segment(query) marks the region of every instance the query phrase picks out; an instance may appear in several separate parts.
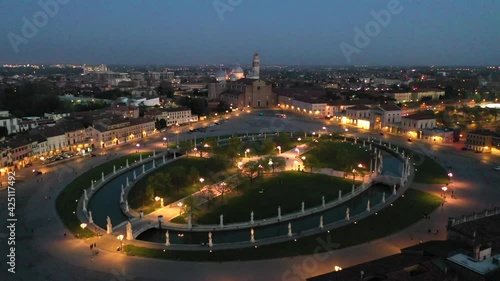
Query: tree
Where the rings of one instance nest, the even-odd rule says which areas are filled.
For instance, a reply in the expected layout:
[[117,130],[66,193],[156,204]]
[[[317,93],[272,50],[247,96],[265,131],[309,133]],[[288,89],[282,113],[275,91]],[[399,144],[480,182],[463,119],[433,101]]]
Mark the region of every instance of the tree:
[[215,110],[215,111],[219,113],[223,113],[230,110],[230,106],[224,101],[220,101]]
[[226,182],[223,182],[216,184],[214,187],[217,192],[220,193],[221,197],[221,202],[224,203],[224,194],[230,191],[231,190],[229,186],[228,186]]
[[191,167],[188,176],[188,180],[194,184],[198,181],[199,177],[200,177],[199,172],[196,168],[197,167]]
[[192,195],[183,200],[182,213],[184,217],[188,217],[190,214],[192,218],[193,218],[198,215],[199,211],[200,211],[199,202],[198,198]]
[[149,177],[147,181],[146,193],[147,199],[153,200],[155,196],[161,196],[166,197],[170,194],[172,187],[172,185],[169,173],[156,173]]
[[184,167],[180,166],[176,166],[172,168],[171,168],[169,172],[170,172],[171,182],[175,187],[178,194],[180,188],[187,180],[186,171]]
[[311,174],[312,173],[314,168],[318,168],[320,163],[318,159],[313,155],[311,155],[313,154],[309,155],[304,159],[303,160],[304,166],[310,169]]
[[258,176],[261,169],[260,167],[263,167],[259,162],[255,161],[247,161],[243,166],[242,174],[249,178],[252,183],[253,181],[253,179]]
[[211,204],[211,200],[215,197],[215,193],[213,188],[212,185],[208,185],[203,193],[203,196],[207,203],[210,204]]

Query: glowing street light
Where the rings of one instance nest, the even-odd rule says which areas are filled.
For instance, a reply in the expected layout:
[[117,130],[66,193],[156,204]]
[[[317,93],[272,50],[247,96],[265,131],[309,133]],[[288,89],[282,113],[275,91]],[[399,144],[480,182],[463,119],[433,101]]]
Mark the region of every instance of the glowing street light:
[[300,137],[296,140],[301,141],[302,139]]
[[202,182],[202,185],[205,180],[204,178],[200,178],[199,180],[201,184]]
[[295,148],[295,150],[297,154],[298,156],[300,152],[299,148]]
[[445,186],[444,185],[441,189],[443,190],[443,197],[446,198],[446,191],[449,189]]
[[361,163],[359,164],[358,165],[359,168],[363,168],[363,166]]
[[80,226],[82,229],[85,229],[87,225],[86,223],[81,223]]
[[281,153],[281,146],[277,146],[277,148],[279,152],[280,155]]
[[240,161],[240,162],[237,163],[239,169],[241,169],[243,164],[244,163]]
[[245,152],[245,158],[249,157],[248,156],[249,151],[250,153],[250,149],[246,149]]
[[270,157],[268,164],[272,169],[272,175],[274,175],[274,164],[271,158]]
[[117,238],[120,242],[120,251],[123,252],[123,241],[124,235],[121,235],[117,236]]

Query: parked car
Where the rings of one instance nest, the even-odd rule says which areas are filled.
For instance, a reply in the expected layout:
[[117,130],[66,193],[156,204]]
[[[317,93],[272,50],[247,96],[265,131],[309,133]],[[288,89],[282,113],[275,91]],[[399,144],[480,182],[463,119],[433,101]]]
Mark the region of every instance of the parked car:
[[500,171],[500,166],[497,166],[493,168],[495,169],[493,170]]

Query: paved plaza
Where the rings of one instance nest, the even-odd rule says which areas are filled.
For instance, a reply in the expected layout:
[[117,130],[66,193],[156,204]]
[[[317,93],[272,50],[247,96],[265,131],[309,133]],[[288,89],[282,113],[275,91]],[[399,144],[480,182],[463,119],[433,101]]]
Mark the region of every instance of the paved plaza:
[[[120,157],[137,150],[133,143],[111,148],[101,152],[109,154],[90,158],[81,157],[62,163],[55,163],[49,166],[37,166],[17,172],[16,182],[16,215],[18,219],[16,230],[16,274],[8,274],[3,255],[0,276],[0,280],[54,281],[79,280],[239,280],[300,280],[331,271],[335,265],[346,267],[397,253],[401,249],[427,240],[445,239],[447,218],[497,206],[500,195],[500,173],[491,168],[499,164],[500,158],[495,155],[464,152],[452,145],[439,145],[418,141],[408,143],[405,138],[385,135],[383,141],[398,145],[403,145],[434,158],[454,174],[449,188],[456,194],[456,199],[447,198],[446,203],[432,214],[429,220],[423,220],[400,232],[387,237],[356,246],[314,255],[265,260],[239,262],[236,256],[234,262],[215,263],[207,262],[200,263],[128,257],[115,250],[120,244],[116,239],[96,238],[83,240],[73,237],[58,218],[55,208],[55,199],[60,191],[76,177],[89,169],[116,157]],[[188,133],[189,127],[180,127],[178,131],[166,133],[170,142],[181,141],[195,137],[201,141],[208,136],[263,132],[290,131],[320,131],[324,125],[327,132],[339,132],[344,130],[337,125],[291,115],[287,119],[275,118],[273,113],[261,116],[253,112],[230,117],[227,123],[210,128],[204,133]],[[163,132],[142,142],[141,149],[164,151]],[[7,253],[6,212],[0,211],[0,252]],[[441,186],[415,184],[412,187],[442,196]],[[0,193],[0,205],[6,208],[7,192],[3,189]],[[98,256],[93,255],[89,247],[94,242],[100,251]],[[34,168],[42,170],[44,174],[40,177],[34,177],[30,170]],[[356,131],[358,137],[372,136],[378,138],[383,136]],[[439,234],[429,234],[428,229],[439,230]],[[318,247],[328,247],[329,243],[318,243]]]

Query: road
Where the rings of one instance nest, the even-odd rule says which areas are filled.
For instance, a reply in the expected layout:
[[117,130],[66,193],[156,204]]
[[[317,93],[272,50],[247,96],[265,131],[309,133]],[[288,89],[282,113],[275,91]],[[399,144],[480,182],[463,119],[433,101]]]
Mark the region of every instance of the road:
[[[35,167],[19,171],[16,186],[16,205],[15,214],[17,218],[15,234],[16,274],[8,273],[5,254],[1,257],[0,280],[58,281],[77,280],[211,280],[302,280],[308,277],[331,271],[335,265],[346,267],[400,252],[400,248],[416,244],[421,240],[445,239],[445,227],[447,218],[494,206],[500,197],[500,188],[494,184],[500,181],[500,173],[490,168],[499,161],[498,156],[464,152],[451,145],[436,145],[418,141],[408,143],[405,138],[385,135],[384,139],[394,144],[401,144],[436,158],[442,164],[450,169],[454,175],[451,186],[457,196],[431,215],[431,220],[423,220],[399,233],[374,241],[353,247],[307,256],[246,262],[235,262],[215,263],[200,263],[158,260],[135,257],[127,257],[119,252],[103,251],[96,257],[92,256],[89,248],[90,240],[76,239],[69,234],[57,216],[54,201],[57,195],[70,181],[80,174],[91,167],[107,161],[107,157],[119,157],[137,149],[133,143],[107,149],[108,156],[81,158],[47,167]],[[207,136],[236,133],[288,131],[320,131],[324,125],[328,132],[340,132],[344,130],[337,125],[300,117],[289,114],[287,119],[274,118],[272,111],[263,116],[254,112],[230,117],[227,123],[209,128],[206,133],[187,133],[188,127],[180,127],[177,132],[162,133],[141,142],[141,149],[165,149],[163,137],[168,137],[170,142],[177,139],[182,140],[196,137],[200,141]],[[0,205],[3,209],[0,213],[0,253],[8,253],[6,222],[7,224],[7,192],[3,189],[0,193]],[[440,186],[414,184],[413,187],[441,195]],[[34,168],[43,170],[44,174],[40,177],[34,177],[30,171]],[[440,230],[438,235],[426,233],[428,228]],[[329,247],[328,241],[318,241],[318,247]],[[371,135],[358,131],[359,136]],[[376,138],[381,135],[370,134]]]

